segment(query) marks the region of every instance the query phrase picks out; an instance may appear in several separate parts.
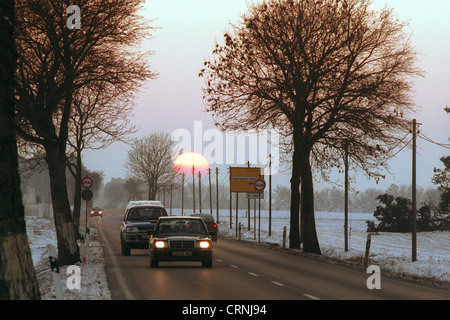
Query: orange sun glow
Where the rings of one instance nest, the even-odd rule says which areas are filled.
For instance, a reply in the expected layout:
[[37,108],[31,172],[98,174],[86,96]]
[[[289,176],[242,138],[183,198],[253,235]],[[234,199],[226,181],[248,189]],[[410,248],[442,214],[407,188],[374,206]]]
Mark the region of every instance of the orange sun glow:
[[206,159],[202,155],[192,152],[188,152],[180,155],[176,158],[173,164],[174,170],[178,173],[192,174],[193,167],[194,165],[194,174],[198,174],[199,171],[203,175],[207,173],[209,168],[209,165]]

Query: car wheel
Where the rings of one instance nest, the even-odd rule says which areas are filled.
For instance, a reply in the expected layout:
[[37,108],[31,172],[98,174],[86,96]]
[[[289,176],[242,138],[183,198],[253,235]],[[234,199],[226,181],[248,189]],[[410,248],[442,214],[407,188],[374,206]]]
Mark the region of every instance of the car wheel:
[[205,268],[212,268],[212,259],[210,260],[202,261],[202,267]]
[[126,256],[130,256],[131,254],[131,249],[126,244],[123,240],[122,238],[121,240],[121,251],[122,255]]
[[150,267],[153,268],[158,268],[159,266],[159,261],[154,259],[153,260],[150,254]]

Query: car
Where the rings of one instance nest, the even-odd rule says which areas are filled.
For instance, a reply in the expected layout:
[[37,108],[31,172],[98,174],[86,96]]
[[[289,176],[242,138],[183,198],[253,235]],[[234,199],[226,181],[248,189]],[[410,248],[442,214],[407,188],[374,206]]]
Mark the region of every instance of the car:
[[103,210],[99,207],[92,207],[90,213],[90,217],[97,216],[98,216],[102,217],[103,213]]
[[167,212],[161,202],[157,201],[136,201],[128,204],[124,217],[122,219],[122,223],[120,228],[121,250],[122,255],[127,256],[131,255],[131,249],[148,249],[149,241],[147,231],[153,228],[160,216],[167,216]]
[[149,243],[150,268],[158,268],[161,261],[200,261],[203,268],[212,268],[213,251],[212,248],[212,241],[209,235],[205,224],[200,217],[182,216],[170,216],[159,218],[154,228],[148,231],[150,236]]
[[217,241],[218,229],[218,225],[215,221],[212,215],[210,214],[195,213],[191,213],[190,216],[197,216],[203,219],[204,222],[212,239],[214,242]]

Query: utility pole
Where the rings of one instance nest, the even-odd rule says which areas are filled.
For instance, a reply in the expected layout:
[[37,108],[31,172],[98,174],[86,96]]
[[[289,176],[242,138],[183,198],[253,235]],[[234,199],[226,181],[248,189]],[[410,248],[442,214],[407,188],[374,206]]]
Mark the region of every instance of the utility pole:
[[192,174],[193,190],[193,212],[195,212],[195,175],[194,164],[192,167]]
[[345,157],[344,161],[345,169],[345,196],[344,211],[345,219],[344,226],[345,232],[344,230],[345,236],[345,252],[349,251],[348,250],[348,183],[348,140],[346,140],[345,145]]
[[416,223],[416,119],[413,119],[412,129],[413,133],[413,137],[412,142],[413,142],[412,151],[412,262],[417,261],[417,246]]
[[229,166],[229,171],[228,169],[229,175],[229,212],[230,210],[229,215],[230,229],[232,229],[232,200],[231,183],[231,166]]
[[199,184],[199,213],[202,213],[201,200],[201,173],[199,170],[198,174]]
[[218,169],[216,166],[216,221],[219,222],[219,195],[218,178]]
[[184,184],[185,178],[185,174],[183,171],[182,176],[182,180],[181,193],[182,191],[181,200],[181,213],[182,217],[184,215],[183,210],[184,212]]
[[209,179],[209,190],[210,206],[210,213],[212,216],[212,200],[211,183],[211,168],[208,169]]
[[235,220],[236,228],[235,226],[236,232],[236,239],[238,235],[237,231],[238,233],[238,194],[240,193],[236,192],[236,222]]
[[[249,232],[251,228],[250,223],[251,220],[250,215],[250,200],[248,197],[247,202],[247,210],[248,226],[248,230]],[[250,161],[247,162],[248,166],[249,168],[250,166]]]
[[272,176],[271,165],[272,163],[271,158],[271,154],[269,154],[269,237],[271,236],[272,214],[272,206],[271,199],[272,181]]

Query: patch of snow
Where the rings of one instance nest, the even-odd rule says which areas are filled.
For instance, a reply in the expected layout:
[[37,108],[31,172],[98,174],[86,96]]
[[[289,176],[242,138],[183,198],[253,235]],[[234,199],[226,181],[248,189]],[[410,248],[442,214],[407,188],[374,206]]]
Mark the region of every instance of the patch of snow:
[[[81,262],[74,264],[80,268],[80,289],[70,289],[67,284],[73,274],[72,272],[67,273],[68,266],[60,266],[59,273],[63,295],[65,300],[111,300],[111,296],[108,285],[105,270],[105,262],[103,256],[103,248],[99,241],[91,240],[88,244],[86,252],[86,263]],[[56,246],[56,234],[53,221],[48,219],[40,219],[33,217],[27,217],[26,221],[28,235],[40,291],[41,299],[46,300],[56,300],[56,293],[54,287],[52,272],[50,269],[49,257],[47,247],[48,244]],[[96,229],[92,227],[90,230],[92,240],[96,237]]]

